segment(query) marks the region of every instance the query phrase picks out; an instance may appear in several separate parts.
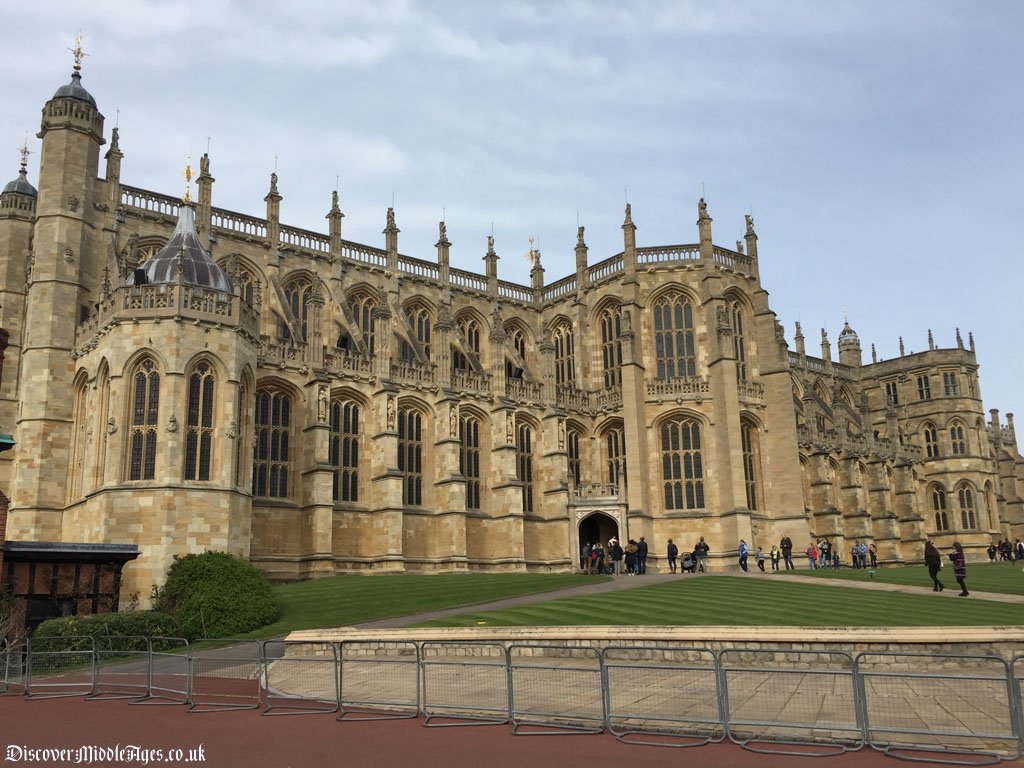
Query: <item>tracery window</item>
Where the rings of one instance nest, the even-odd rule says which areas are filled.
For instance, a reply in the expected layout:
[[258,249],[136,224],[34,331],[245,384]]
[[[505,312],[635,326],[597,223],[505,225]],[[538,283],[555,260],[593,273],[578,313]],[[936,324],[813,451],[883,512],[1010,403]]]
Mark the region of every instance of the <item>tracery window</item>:
[[[527,342],[526,333],[520,328],[513,328],[509,330],[511,343],[516,352],[525,363],[527,360]],[[506,378],[511,379],[522,379],[524,376],[524,369],[518,367],[518,363],[514,362],[506,355]]]
[[516,443],[515,441],[517,479],[523,483],[522,509],[525,513],[534,512],[533,458],[533,439],[532,430],[529,425],[520,423],[516,429]]
[[606,467],[606,483],[618,487],[620,497],[625,495],[625,490],[627,483],[626,451],[624,429],[620,426],[616,426],[607,430],[604,434],[604,440]]
[[945,396],[950,397],[958,396],[959,389],[958,382],[958,378],[956,372],[943,372],[943,384]]
[[965,432],[963,424],[955,423],[950,426],[949,430],[952,449],[952,455],[957,456],[967,455],[967,450],[965,436]]
[[275,390],[257,391],[255,407],[255,426],[252,494],[257,497],[274,498],[287,498],[289,494],[289,478],[291,466],[291,398],[283,392]]
[[285,298],[293,320],[296,338],[292,338],[292,327],[282,319],[279,324],[279,339],[303,343],[307,337],[307,325],[309,301],[312,291],[312,285],[308,280],[299,279],[291,282],[284,290]]
[[899,395],[898,382],[895,381],[885,382],[886,402],[891,405],[899,405]]
[[653,308],[655,335],[655,346],[657,365],[657,376],[659,380],[694,377],[696,373],[696,357],[693,324],[693,310],[689,299],[682,293],[675,291],[662,295],[656,302]]
[[758,510],[758,468],[759,462],[757,433],[755,428],[748,423],[742,423],[741,428],[741,443],[747,508],[751,510]]
[[89,429],[89,422],[92,415],[87,407],[87,394],[88,390],[86,381],[82,380],[74,389],[73,402],[73,420],[74,430],[72,459],[69,466],[70,481],[68,485],[67,500],[74,500],[82,497],[85,463],[86,447]]
[[480,419],[470,414],[462,415],[459,422],[460,456],[460,474],[466,479],[466,508],[476,510],[481,509],[481,455],[480,432],[481,424]]
[[349,298],[348,307],[352,317],[358,327],[363,339],[367,353],[373,355],[375,351],[374,320],[373,315],[378,305],[377,300],[373,295],[365,291],[359,291]]
[[574,429],[568,429],[566,433],[566,448],[568,456],[568,466],[569,474],[574,483],[575,487],[579,487],[581,483],[581,457],[580,453],[581,447],[580,433]]
[[664,422],[660,427],[663,483],[665,506],[666,510],[680,510],[703,509],[705,505],[702,463],[702,452],[700,426],[695,420],[684,418]]
[[[459,319],[458,324],[465,348],[476,356],[479,361],[480,351],[481,330],[480,325],[476,319],[470,317]],[[452,355],[452,366],[454,371],[471,372],[473,367],[467,356],[457,349],[453,348]]]
[[[429,309],[425,305],[417,303],[406,308],[406,315],[413,334],[422,349],[425,358],[429,361],[431,356],[432,322]],[[406,362],[415,362],[417,358],[413,348],[407,341],[402,340],[400,350],[400,359]]]
[[935,529],[939,532],[949,531],[949,525],[946,504],[946,491],[940,486],[933,486],[932,491],[932,504],[935,517]]
[[212,456],[213,440],[213,422],[215,387],[215,379],[212,367],[204,361],[198,364],[189,377],[187,395],[184,480],[209,480]]
[[930,379],[928,375],[919,375],[917,378],[917,383],[919,400],[926,400],[931,399],[930,383]]
[[974,530],[977,526],[973,491],[968,484],[962,482],[957,491],[959,507],[961,515],[961,525],[964,530]]
[[[737,381],[746,382],[748,378],[748,373],[744,315],[742,305],[738,301],[732,303],[731,309],[733,334],[737,371]],[[756,508],[748,505],[750,509]]]
[[333,400],[331,403],[330,426],[329,461],[333,468],[333,501],[338,502],[357,502],[359,498],[359,448],[360,408],[359,404],[350,400]]
[[556,328],[553,335],[555,358],[555,376],[557,385],[567,384],[571,385],[575,383],[575,363],[574,338],[571,325],[567,323],[560,323]]
[[602,367],[605,388],[620,387],[622,382],[621,375],[622,356],[621,333],[621,306],[613,305],[602,310],[599,317],[599,322],[601,333]]
[[239,294],[244,301],[251,306],[255,305],[256,301],[258,281],[255,276],[245,269],[239,269],[236,276],[236,280]]
[[398,452],[397,463],[403,479],[402,487],[403,491],[402,502],[404,506],[421,506],[423,502],[423,415],[418,411],[409,407],[400,407],[398,413]]
[[131,414],[129,437],[129,480],[147,480],[154,479],[157,442],[157,425],[159,405],[160,376],[152,359],[145,359],[137,366],[132,376]]
[[923,433],[927,458],[938,458],[940,454],[937,430],[932,424],[926,424],[923,430]]

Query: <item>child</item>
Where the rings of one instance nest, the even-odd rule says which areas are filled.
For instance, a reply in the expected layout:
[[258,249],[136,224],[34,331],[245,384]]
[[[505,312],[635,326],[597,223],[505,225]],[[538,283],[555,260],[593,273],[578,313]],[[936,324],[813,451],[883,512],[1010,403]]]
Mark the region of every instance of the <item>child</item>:
[[779,571],[779,564],[781,560],[781,550],[777,546],[773,545],[770,554],[770,558],[772,563],[772,567],[773,571]]
[[757,564],[760,571],[763,573],[765,572],[765,563],[766,555],[762,547],[758,546],[756,553]]

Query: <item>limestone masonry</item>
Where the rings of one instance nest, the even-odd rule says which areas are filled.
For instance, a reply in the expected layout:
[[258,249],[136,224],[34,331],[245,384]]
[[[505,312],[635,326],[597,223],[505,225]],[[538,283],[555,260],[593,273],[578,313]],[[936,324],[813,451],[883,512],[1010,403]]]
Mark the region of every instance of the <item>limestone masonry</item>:
[[121,594],[147,596],[175,555],[217,548],[248,558],[275,581],[305,579],[353,571],[554,571],[578,568],[581,543],[646,537],[652,570],[663,570],[667,538],[687,552],[702,534],[711,546],[711,568],[733,568],[738,540],[767,549],[787,533],[800,554],[813,537],[829,536],[847,561],[854,541],[874,542],[881,561],[919,561],[926,536],[947,548],[957,538],[975,560],[994,539],[1024,537],[1024,462],[1016,447],[1012,416],[983,410],[973,339],[888,360],[863,363],[860,341],[848,324],[837,338],[837,361],[823,330],[819,356],[808,356],[799,326],[791,349],[759,278],[758,237],[748,215],[745,239],[729,249],[712,243],[712,220],[703,199],[697,204],[697,244],[639,247],[630,208],[626,205],[622,252],[592,263],[580,226],[573,274],[548,283],[535,250],[529,286],[500,280],[494,242],[487,240],[482,276],[450,267],[445,224],[440,223],[435,261],[402,255],[394,210],[386,212],[383,249],[344,240],[336,192],[325,235],[282,225],[276,175],[272,175],[263,219],[214,207],[210,158],[202,156],[195,203],[122,184],[118,129],[105,136],[104,121],[77,68],[43,108],[38,190],[28,181],[27,162],[0,197],[0,327],[9,330],[8,375],[0,386],[0,432],[13,432],[17,449],[0,455],[0,488],[12,496],[7,537],[18,540],[137,544],[142,556],[125,568]]

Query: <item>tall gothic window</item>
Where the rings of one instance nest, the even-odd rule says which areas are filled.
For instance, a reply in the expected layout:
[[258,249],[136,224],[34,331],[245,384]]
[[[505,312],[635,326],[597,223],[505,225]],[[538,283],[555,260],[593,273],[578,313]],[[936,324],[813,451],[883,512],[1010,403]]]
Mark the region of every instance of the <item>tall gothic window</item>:
[[973,491],[968,484],[962,483],[957,490],[958,502],[961,515],[961,525],[964,530],[974,530],[977,526],[974,499]]
[[692,419],[681,418],[662,423],[660,431],[663,483],[665,506],[666,510],[680,510],[703,509],[705,505],[702,463],[701,437],[699,424]]
[[741,441],[747,508],[751,510],[758,510],[758,467],[759,461],[757,436],[756,429],[748,423],[742,423],[741,428]]
[[[480,351],[481,330],[478,321],[472,318],[463,318],[457,321],[466,350],[476,355],[479,361]],[[469,372],[473,370],[472,364],[460,350],[453,348],[452,359],[452,366],[454,371]]]
[[74,390],[73,424],[74,431],[72,460],[69,467],[70,479],[67,496],[67,500],[74,500],[82,497],[86,449],[90,417],[89,411],[87,407],[87,394],[88,390],[86,382],[82,380]]
[[[527,341],[526,334],[521,328],[511,327],[509,331],[511,343],[516,352],[525,364],[527,357]],[[518,367],[518,363],[514,363],[511,359],[506,356],[506,379],[522,379],[524,376],[524,370]]]
[[281,391],[265,390],[256,393],[256,404],[252,494],[257,497],[286,498],[289,494],[289,477],[291,465],[291,398]]
[[624,496],[627,483],[626,466],[626,455],[624,429],[620,426],[609,428],[604,434],[604,442],[606,466],[606,482],[617,487],[620,496]]
[[215,381],[212,367],[205,361],[199,363],[188,379],[184,480],[209,480],[213,445],[213,424]]
[[[414,336],[421,346],[425,358],[429,361],[431,354],[431,347],[432,325],[431,318],[428,308],[422,304],[416,303],[406,309],[406,315]],[[400,359],[407,362],[415,362],[417,358],[414,351],[408,342],[403,340],[401,344]]]
[[[737,378],[739,382],[746,382],[748,377],[748,370],[744,318],[742,306],[739,302],[733,302],[731,308],[733,336],[737,370]],[[748,508],[752,509],[756,508],[748,504]]]
[[555,330],[553,335],[555,358],[555,371],[556,385],[571,385],[575,383],[575,363],[574,338],[571,325],[561,322]]
[[659,380],[694,377],[696,373],[696,357],[693,324],[693,310],[690,301],[681,292],[670,292],[658,299],[653,308],[657,365],[657,376]]
[[408,407],[401,407],[398,412],[398,452],[397,463],[403,479],[403,506],[421,506],[423,502],[423,415],[416,410]]
[[534,512],[533,458],[533,439],[532,430],[528,424],[518,424],[516,431],[516,443],[515,441],[517,479],[522,482],[523,486],[522,508],[525,513]]
[[237,437],[235,441],[235,455],[234,482],[235,486],[241,486],[243,481],[243,460],[244,452],[247,441],[246,436],[250,435],[251,413],[249,381],[244,376],[238,390],[238,397],[236,405],[237,423]]
[[937,485],[932,487],[931,495],[933,510],[935,517],[935,528],[937,532],[949,531],[949,524],[946,505],[946,491],[940,486]]
[[933,424],[927,423],[923,429],[923,433],[926,455],[927,458],[938,458],[940,455],[937,431]]
[[129,437],[129,480],[147,480],[154,479],[157,441],[157,424],[159,405],[160,376],[153,361],[148,359],[141,362],[136,368],[132,376],[131,417]]
[[240,296],[245,302],[251,306],[255,304],[257,293],[258,281],[250,272],[244,269],[239,269],[237,276],[236,281]]
[[374,320],[373,314],[377,307],[377,300],[373,295],[365,291],[360,291],[350,297],[348,305],[351,314],[363,338],[367,353],[372,355],[375,351]]
[[600,314],[599,321],[601,333],[602,367],[605,387],[620,387],[622,380],[621,375],[622,355],[621,332],[621,308],[617,305],[605,307]]
[[568,466],[569,474],[577,488],[581,485],[581,442],[579,432],[573,429],[568,429],[566,435],[566,446],[568,457]]
[[284,340],[290,340],[296,342],[304,342],[307,337],[307,326],[309,299],[313,287],[309,281],[300,279],[290,283],[284,290],[285,298],[292,316],[296,338],[292,338],[292,328],[282,320],[279,326],[279,337]]
[[480,459],[481,455],[480,432],[481,422],[477,417],[468,414],[461,416],[459,423],[460,456],[460,472],[466,481],[466,508],[476,510],[481,509],[481,468]]
[[335,400],[331,402],[330,425],[329,461],[333,468],[333,501],[338,502],[357,502],[359,481],[359,432],[360,406],[356,402],[345,400]]
[[953,456],[961,456],[967,454],[965,435],[965,431],[963,425],[959,423],[955,423],[950,426],[949,430]]

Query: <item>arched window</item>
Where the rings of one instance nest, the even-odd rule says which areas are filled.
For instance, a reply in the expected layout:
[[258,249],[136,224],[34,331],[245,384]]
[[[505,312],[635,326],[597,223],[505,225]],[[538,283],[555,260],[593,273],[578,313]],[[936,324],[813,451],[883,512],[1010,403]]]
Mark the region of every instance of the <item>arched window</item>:
[[291,466],[290,440],[291,436],[291,398],[281,391],[266,390],[256,392],[255,430],[252,492],[255,497],[278,498],[287,498],[289,494],[289,478]]
[[74,390],[73,421],[74,435],[72,445],[73,449],[72,460],[69,466],[70,481],[67,487],[67,497],[69,501],[79,499],[83,494],[83,483],[85,467],[86,447],[89,428],[90,413],[87,404],[87,383],[83,377]]
[[575,381],[575,375],[574,338],[571,325],[563,322],[556,327],[553,336],[555,356],[555,376],[557,385],[573,385]]
[[695,420],[682,418],[664,422],[660,429],[664,497],[666,510],[678,510],[703,509],[705,505],[704,493],[700,426]]
[[[406,315],[414,336],[421,346],[425,358],[429,361],[431,354],[432,323],[429,310],[424,304],[416,303],[406,308]],[[403,339],[400,350],[400,359],[406,362],[414,362],[418,359],[410,344]]]
[[367,353],[372,355],[375,351],[374,322],[373,314],[378,305],[377,300],[373,295],[365,291],[359,291],[351,296],[348,303],[348,307],[352,317],[358,327],[363,339]]
[[212,368],[207,361],[198,364],[189,377],[187,394],[184,480],[210,480],[213,439],[213,423],[215,388],[215,379]]
[[359,431],[360,407],[358,403],[347,400],[333,400],[331,404],[329,461],[333,468],[333,501],[338,502],[357,502],[359,498]]
[[[478,361],[480,356],[481,327],[478,321],[471,317],[459,318],[458,325],[466,350],[476,355]],[[472,364],[460,350],[453,348],[452,355],[452,366],[454,371],[469,372],[473,370]]]
[[940,454],[937,431],[933,424],[927,423],[922,430],[924,440],[926,456],[928,458],[938,458]]
[[607,483],[618,487],[620,497],[624,496],[627,483],[625,438],[623,426],[615,426],[608,429],[604,434],[603,439],[605,451],[606,473],[605,479]]
[[659,298],[653,307],[657,366],[657,376],[659,380],[694,377],[696,373],[696,356],[694,338],[692,305],[685,295],[679,292],[670,292]]
[[252,434],[252,405],[250,401],[251,389],[247,378],[243,377],[238,389],[238,397],[236,405],[237,423],[237,436],[235,442],[235,453],[234,486],[241,486],[243,482],[243,457],[247,448],[247,437]]
[[397,463],[403,479],[403,492],[402,503],[406,506],[421,506],[423,502],[423,415],[418,411],[409,407],[400,407],[398,413],[398,452]]
[[971,530],[977,528],[974,497],[972,488],[966,483],[962,483],[958,488],[957,492],[959,507],[961,515],[961,525],[964,530]]
[[299,279],[291,282],[284,290],[286,301],[294,323],[294,328],[297,338],[292,338],[292,328],[282,320],[279,324],[279,338],[296,342],[304,342],[307,337],[307,323],[309,299],[312,291],[312,285],[308,280]]
[[967,455],[967,450],[965,436],[965,431],[963,425],[958,422],[955,422],[950,426],[949,431],[952,449],[952,455],[957,456]]
[[[509,331],[511,344],[519,356],[525,363],[527,360],[527,340],[526,333],[520,328],[512,327]],[[506,356],[506,378],[511,379],[522,379],[524,376],[524,370],[518,367],[518,365]]]
[[581,444],[580,433],[574,429],[568,429],[566,433],[566,446],[568,457],[568,466],[569,474],[576,488],[580,487],[581,482],[581,454],[580,456]]
[[129,440],[129,480],[147,480],[154,479],[157,442],[157,425],[159,405],[160,376],[153,361],[147,358],[137,366],[132,376],[131,410]]
[[759,493],[758,487],[759,469],[759,448],[757,430],[751,424],[743,422],[741,426],[741,441],[747,508],[751,510],[757,510]]
[[938,532],[944,532],[949,530],[949,525],[946,507],[946,494],[945,489],[937,485],[932,487],[931,495],[933,511],[935,518],[935,530]]
[[251,306],[255,305],[258,294],[258,281],[256,277],[246,269],[239,269],[236,278],[236,284],[240,295],[243,300]]
[[[731,304],[731,315],[737,371],[737,381],[746,383],[748,376],[744,315],[742,305],[738,301]],[[748,504],[748,508],[752,509],[756,508]]]
[[612,305],[601,311],[599,318],[601,333],[602,367],[605,387],[620,387],[622,382],[621,375],[622,356],[621,339],[621,308],[617,305]]
[[460,416],[459,427],[460,449],[460,472],[466,481],[466,509],[480,510],[481,506],[481,453],[480,432],[481,424],[480,419],[470,414]]
[[533,441],[532,430],[528,424],[517,424],[515,445],[517,478],[523,485],[522,510],[528,513],[534,511],[533,465],[532,445]]

